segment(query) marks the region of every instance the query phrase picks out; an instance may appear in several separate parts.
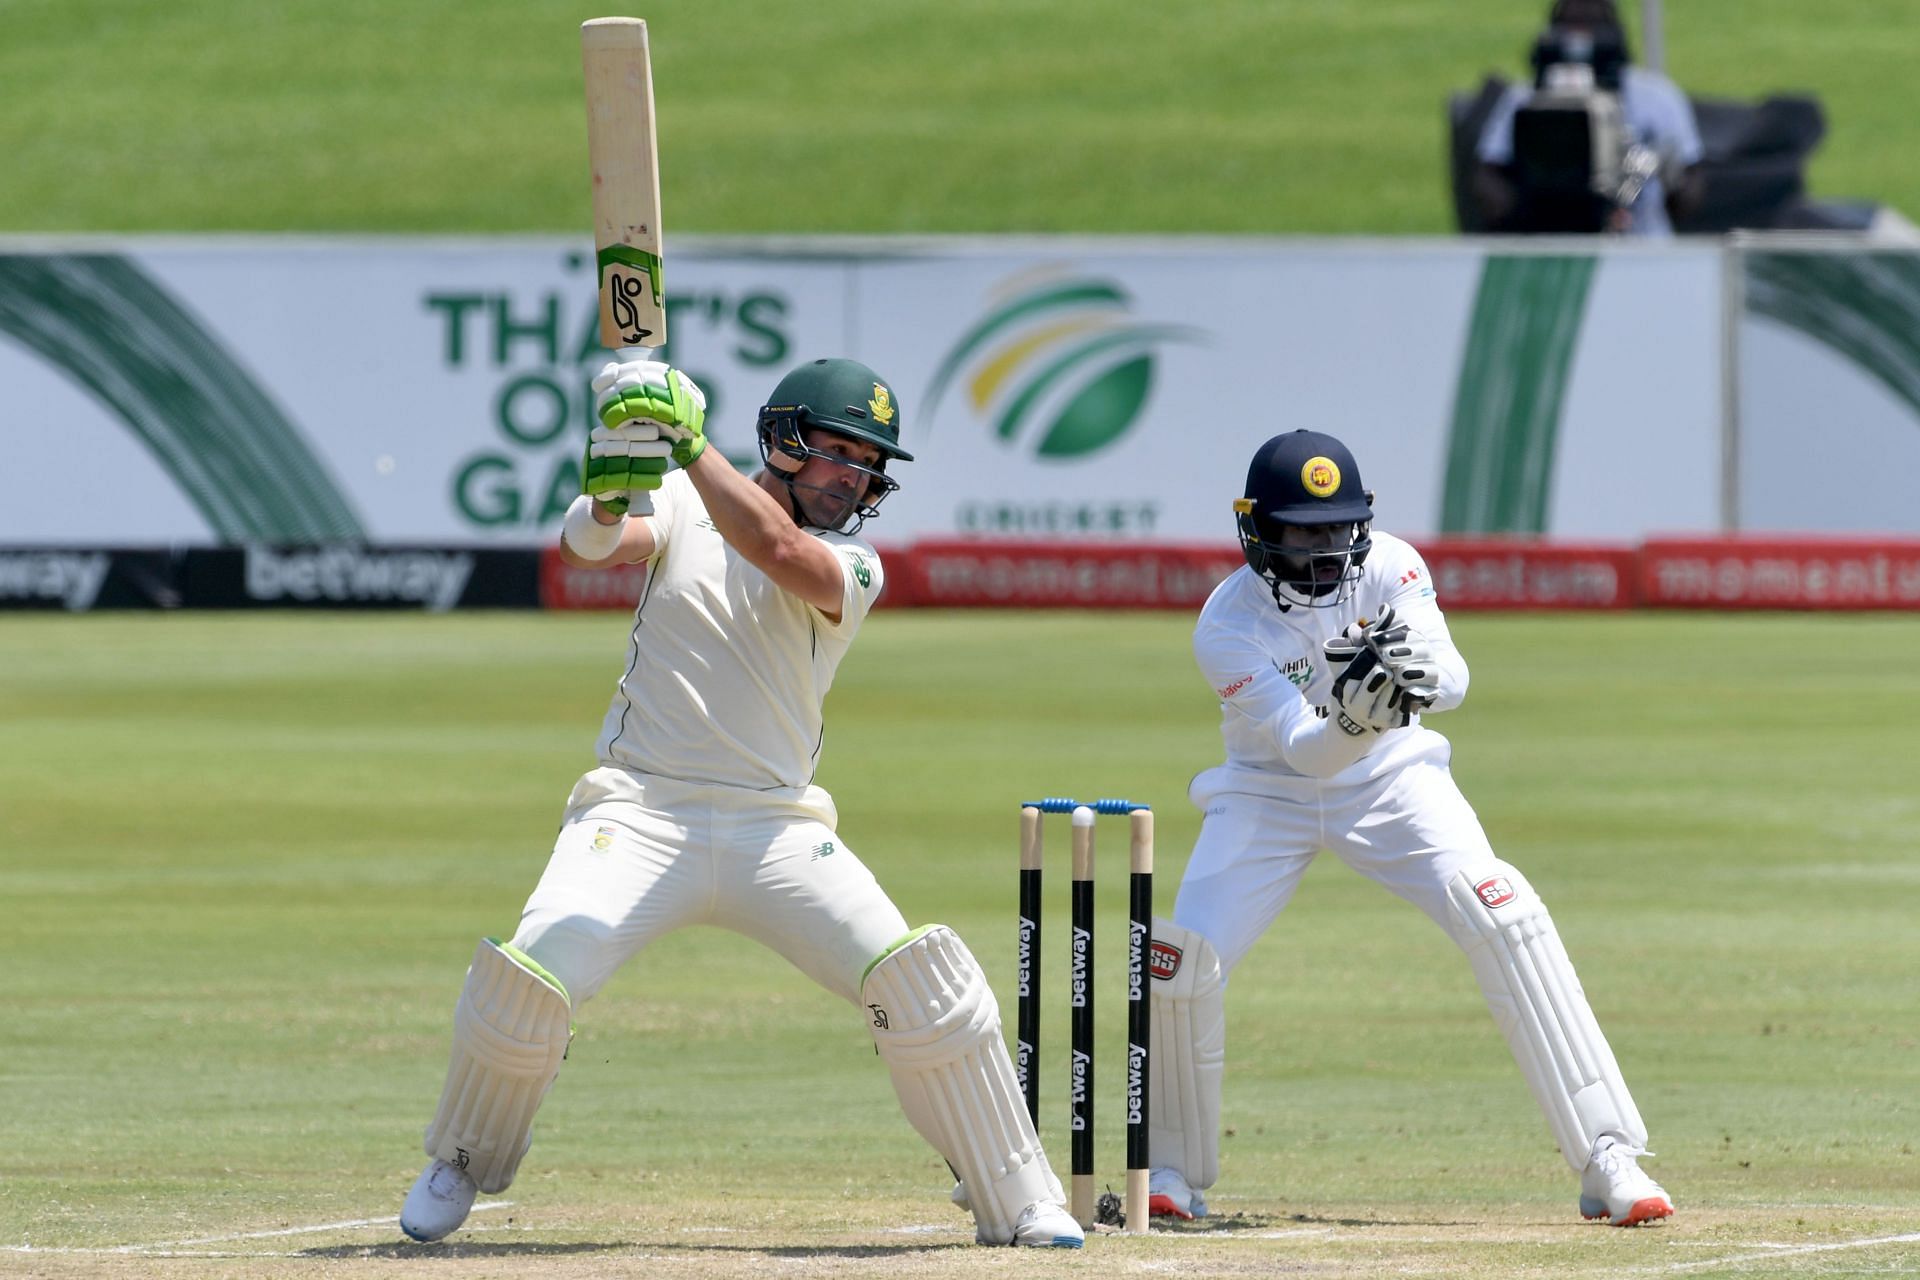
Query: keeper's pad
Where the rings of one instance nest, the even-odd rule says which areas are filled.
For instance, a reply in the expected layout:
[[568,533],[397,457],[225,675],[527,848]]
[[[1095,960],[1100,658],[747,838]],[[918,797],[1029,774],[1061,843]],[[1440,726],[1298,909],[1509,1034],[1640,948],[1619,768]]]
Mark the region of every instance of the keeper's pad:
[[1064,1194],[1047,1161],[1029,1117],[1002,1036],[997,1002],[980,968],[960,938],[946,926],[929,925],[908,935],[874,962],[863,979],[862,992],[879,1054],[887,1064],[905,1114],[918,1132],[943,1156],[965,1185],[980,1244],[1010,1244],[1021,1213],[1036,1201],[1064,1205]]
[[436,1113],[425,1134],[425,1154],[465,1169],[483,1192],[496,1193],[508,1188],[530,1143],[533,1115],[556,1077],[570,1040],[570,1001],[562,985],[520,950],[487,937],[479,942],[456,1009],[450,1067]]
[[1226,1037],[1223,974],[1218,954],[1204,936],[1156,917],[1152,926],[1151,975],[1152,1012],[1149,1125],[1149,1163],[1155,1168],[1176,1168],[1197,1191],[1211,1187],[1218,1177],[1218,1139]]
[[1576,1172],[1586,1169],[1595,1141],[1604,1133],[1614,1134],[1630,1146],[1645,1147],[1647,1132],[1611,1051],[1599,1027],[1544,903],[1515,867],[1496,861],[1460,872],[1447,886],[1450,912],[1449,932],[1467,953],[1486,1000],[1567,1161]]

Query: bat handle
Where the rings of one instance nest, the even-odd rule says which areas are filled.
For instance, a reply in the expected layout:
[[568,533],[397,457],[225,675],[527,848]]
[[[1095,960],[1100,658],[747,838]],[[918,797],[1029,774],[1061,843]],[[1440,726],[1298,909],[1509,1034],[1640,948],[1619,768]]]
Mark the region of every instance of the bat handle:
[[[628,502],[628,516],[651,516],[655,511],[651,491],[646,490],[628,490],[627,494]],[[613,358],[619,362],[658,360],[658,349],[638,346],[626,346],[614,350]]]

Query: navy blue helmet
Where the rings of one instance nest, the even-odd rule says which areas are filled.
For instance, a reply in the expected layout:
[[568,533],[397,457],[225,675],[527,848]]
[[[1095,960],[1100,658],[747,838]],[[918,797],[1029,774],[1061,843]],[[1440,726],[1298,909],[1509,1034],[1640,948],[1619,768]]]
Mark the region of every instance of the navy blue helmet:
[[1249,467],[1244,495],[1233,503],[1240,542],[1249,567],[1268,583],[1280,608],[1332,606],[1351,598],[1370,547],[1373,494],[1363,487],[1357,463],[1349,449],[1332,435],[1299,429],[1270,438],[1256,452]]

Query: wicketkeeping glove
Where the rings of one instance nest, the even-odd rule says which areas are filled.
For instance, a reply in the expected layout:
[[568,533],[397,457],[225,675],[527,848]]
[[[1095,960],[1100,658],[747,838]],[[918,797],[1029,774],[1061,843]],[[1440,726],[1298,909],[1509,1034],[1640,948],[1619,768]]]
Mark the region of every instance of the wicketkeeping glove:
[[[1328,670],[1333,674],[1332,700],[1333,711],[1346,731],[1355,735],[1376,728],[1395,727],[1391,725],[1374,726],[1364,711],[1372,706],[1373,694],[1363,688],[1372,676],[1385,675],[1380,669],[1377,654],[1364,642],[1362,626],[1355,624],[1341,635],[1326,640],[1322,646]],[[1393,688],[1390,675],[1384,679],[1389,700]],[[1351,702],[1355,711],[1347,710]]]
[[1385,691],[1393,722],[1384,727],[1402,727],[1410,723],[1412,714],[1423,711],[1437,694],[1432,645],[1404,624],[1396,621],[1393,609],[1389,606],[1376,621],[1351,624],[1342,635],[1326,640],[1323,647],[1329,670],[1335,674],[1334,701],[1344,708],[1355,695],[1351,686],[1358,685],[1371,692],[1380,688],[1371,675],[1383,670],[1390,682]]
[[1438,695],[1436,656],[1431,642],[1395,619],[1394,611],[1390,605],[1378,620],[1366,627],[1365,639],[1380,663],[1391,671],[1396,687],[1394,705],[1407,712],[1424,711]]
[[685,374],[657,361],[608,362],[592,382],[599,425],[591,431],[583,474],[583,491],[614,509],[625,511],[627,491],[658,489],[671,459],[687,465],[704,449],[705,395]]
[[1406,713],[1392,704],[1396,686],[1386,668],[1374,665],[1365,674],[1355,677],[1344,676],[1336,682],[1334,714],[1342,730],[1355,736],[1369,732],[1380,732],[1407,724]]

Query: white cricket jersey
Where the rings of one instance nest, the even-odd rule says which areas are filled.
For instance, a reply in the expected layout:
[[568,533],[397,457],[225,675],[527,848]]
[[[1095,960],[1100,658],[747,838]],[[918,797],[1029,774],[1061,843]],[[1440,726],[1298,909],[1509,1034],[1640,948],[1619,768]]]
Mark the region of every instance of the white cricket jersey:
[[812,780],[822,743],[823,703],[836,669],[883,585],[880,558],[866,541],[830,531],[813,531],[840,560],[844,586],[839,622],[779,587],[722,539],[687,473],[675,470],[654,494],[653,531],[657,546],[636,613],[624,671],[596,747],[602,762],[646,774],[760,790],[807,787]]
[[[1202,610],[1193,638],[1196,661],[1221,701],[1227,779],[1215,778],[1213,783],[1258,794],[1291,793],[1306,774],[1289,763],[1281,744],[1309,718],[1318,719],[1332,700],[1332,680],[1321,645],[1359,619],[1376,619],[1391,604],[1398,619],[1434,644],[1439,692],[1432,709],[1439,712],[1460,705],[1467,687],[1467,666],[1452,643],[1425,564],[1413,546],[1391,535],[1376,532],[1357,587],[1346,603],[1330,607],[1280,609],[1267,582],[1244,567],[1216,587]],[[1419,758],[1446,758],[1447,744],[1440,735],[1421,726],[1417,715],[1411,725],[1383,733],[1363,757],[1320,784],[1361,784]]]

